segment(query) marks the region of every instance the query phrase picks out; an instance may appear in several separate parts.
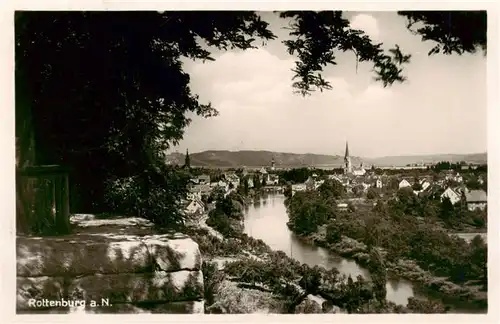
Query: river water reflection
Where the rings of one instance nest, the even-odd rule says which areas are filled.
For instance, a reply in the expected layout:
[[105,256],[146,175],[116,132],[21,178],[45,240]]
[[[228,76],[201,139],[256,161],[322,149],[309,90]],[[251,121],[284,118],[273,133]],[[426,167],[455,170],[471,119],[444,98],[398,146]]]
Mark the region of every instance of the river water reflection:
[[[341,257],[330,252],[323,248],[314,246],[301,240],[287,228],[288,217],[284,203],[284,196],[279,194],[269,194],[255,201],[253,205],[248,206],[245,213],[245,233],[250,236],[262,240],[274,250],[281,250],[291,257],[310,266],[318,265],[329,269],[334,267],[338,269],[340,273],[352,276],[354,280],[359,274],[368,279],[370,278],[369,272],[352,261]],[[414,296],[414,290],[411,282],[404,280],[390,280],[387,284],[387,299],[397,304],[406,305],[409,297]]]

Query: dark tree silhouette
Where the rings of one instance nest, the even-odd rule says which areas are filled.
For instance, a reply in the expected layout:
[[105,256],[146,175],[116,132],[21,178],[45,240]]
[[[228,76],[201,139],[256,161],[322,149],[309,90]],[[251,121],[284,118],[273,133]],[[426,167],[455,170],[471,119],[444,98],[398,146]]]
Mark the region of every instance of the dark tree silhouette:
[[[184,72],[180,58],[186,57],[196,60],[213,60],[209,49],[216,48],[222,50],[238,49],[245,50],[256,46],[256,37],[264,41],[277,38],[256,12],[242,11],[115,12],[44,12],[24,11],[15,13],[16,107],[16,137],[26,140],[21,127],[31,114],[36,138],[36,161],[40,164],[63,164],[72,167],[71,181],[74,185],[72,195],[78,193],[83,204],[77,208],[88,212],[104,210],[105,180],[135,176],[140,177],[146,195],[156,186],[170,186],[176,179],[164,164],[164,151],[183,138],[184,130],[190,123],[187,113],[192,112],[205,117],[215,116],[218,112],[208,104],[199,103],[198,96],[189,89],[190,77]],[[353,51],[360,62],[371,62],[374,66],[375,78],[386,86],[405,80],[401,66],[409,62],[410,56],[402,53],[398,46],[385,52],[380,44],[376,44],[362,31],[352,29],[340,11],[289,11],[278,14],[283,18],[290,19],[290,34],[293,39],[284,42],[290,54],[297,54],[294,88],[304,96],[314,91],[332,88],[320,75],[324,67],[335,63],[335,54],[340,51]],[[427,12],[399,12],[409,19],[409,28],[416,22],[424,23],[416,32],[425,40],[437,41],[440,48],[429,54],[474,52],[477,47],[486,48],[486,12]],[[167,193],[174,202],[180,197],[177,189]],[[169,212],[176,213],[173,205]]]
[[[486,11],[405,11],[400,11],[398,14],[406,17],[408,21],[407,27],[415,34],[421,35],[423,41],[431,40],[438,44],[430,50],[429,55],[441,53],[446,54],[453,54],[474,53],[479,48],[483,50],[485,55],[487,48],[487,15]],[[421,26],[414,28],[416,24]]]

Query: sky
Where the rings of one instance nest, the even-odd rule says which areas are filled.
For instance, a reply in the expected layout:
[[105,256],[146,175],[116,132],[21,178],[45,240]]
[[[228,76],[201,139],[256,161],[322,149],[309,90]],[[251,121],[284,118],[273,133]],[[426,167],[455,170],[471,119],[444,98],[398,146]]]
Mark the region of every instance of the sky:
[[342,155],[348,140],[351,155],[369,157],[429,154],[487,152],[487,101],[486,58],[482,53],[450,56],[438,55],[429,57],[427,53],[434,45],[430,42],[422,42],[420,37],[413,34],[405,28],[405,19],[394,12],[344,12],[354,28],[363,30],[373,39],[383,43],[388,49],[398,43],[404,54],[412,54],[411,63],[404,68],[408,82],[385,88],[374,80],[371,63],[360,63],[357,69],[354,53],[337,53],[337,65],[325,69],[324,77],[331,82],[333,89],[322,93],[316,92],[306,98],[293,93],[292,82],[294,58],[288,55],[281,41],[289,36],[283,28],[288,23],[271,12],[263,12],[261,17],[270,23],[270,28],[279,38],[256,50],[213,52],[214,62],[184,60],[184,68],[191,78],[191,88],[204,103],[211,102],[220,115],[207,119],[191,115],[192,121],[186,130],[184,138],[172,151],[197,152],[208,150],[266,150],[280,152]]

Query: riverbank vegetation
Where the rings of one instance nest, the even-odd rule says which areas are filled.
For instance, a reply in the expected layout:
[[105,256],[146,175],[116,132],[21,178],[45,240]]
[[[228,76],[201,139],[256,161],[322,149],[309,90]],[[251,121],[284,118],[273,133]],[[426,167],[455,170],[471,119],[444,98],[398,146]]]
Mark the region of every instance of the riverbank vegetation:
[[[421,313],[444,312],[444,307],[438,303],[425,301],[413,301],[406,307],[396,305],[386,300],[385,293],[386,273],[382,258],[377,250],[372,250],[368,256],[372,272],[372,280],[368,281],[360,277],[354,279],[339,274],[337,269],[327,269],[320,267],[310,267],[291,258],[281,251],[274,251],[261,240],[255,239],[231,227],[231,213],[239,213],[229,202],[229,196],[216,203],[214,221],[212,227],[218,231],[224,231],[223,239],[211,235],[208,230],[198,227],[189,228],[187,232],[198,244],[205,261],[203,268],[206,288],[206,305],[208,313],[236,313],[249,312],[249,307],[235,301],[236,296],[250,304],[249,298],[256,302],[255,308],[263,307],[271,312],[286,313],[309,312],[319,313],[337,311],[343,311],[349,313],[395,313],[410,312]],[[311,300],[311,296],[319,297],[320,303]],[[233,298],[228,297],[232,294]]]
[[214,209],[210,210],[208,214],[207,225],[211,226],[225,237],[231,237],[243,231],[243,212],[244,198],[234,192],[226,196],[220,195],[216,200]]
[[[413,280],[425,281],[427,288],[433,288],[460,298],[480,299],[479,303],[486,304],[487,276],[487,245],[479,235],[469,244],[464,240],[448,233],[444,228],[436,225],[438,220],[450,224],[465,222],[477,224],[478,220],[485,219],[485,212],[470,212],[460,205],[456,207],[446,200],[441,202],[433,197],[418,197],[410,190],[400,190],[395,198],[385,201],[379,200],[370,207],[359,207],[346,212],[337,210],[335,199],[342,197],[342,191],[334,190],[334,185],[325,183],[325,188],[320,187],[318,191],[299,192],[287,198],[286,204],[290,219],[289,226],[295,233],[311,238],[317,243],[328,247],[345,256],[356,256],[357,262],[366,263],[367,258],[362,255],[374,247],[381,249],[384,262],[393,266],[405,260],[414,261],[419,270],[430,273],[432,277],[412,276],[406,271],[398,271],[398,274]],[[347,242],[344,237],[352,239],[363,244],[365,248],[343,251],[338,246]],[[444,289],[445,282],[449,285],[458,289]],[[437,278],[441,278],[440,284],[430,282]],[[412,271],[416,271],[414,266]]]

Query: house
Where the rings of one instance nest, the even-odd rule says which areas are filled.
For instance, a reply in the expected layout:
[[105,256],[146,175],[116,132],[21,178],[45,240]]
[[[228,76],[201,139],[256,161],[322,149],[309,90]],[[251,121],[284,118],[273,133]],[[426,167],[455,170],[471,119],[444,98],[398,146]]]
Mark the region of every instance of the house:
[[186,214],[191,215],[195,215],[204,213],[205,209],[205,207],[202,201],[196,198],[188,201],[186,207],[185,205],[185,210]]
[[209,195],[211,193],[212,189],[209,184],[197,184],[199,185],[194,185],[190,191],[190,193],[195,194],[201,198],[201,196],[205,195]]
[[225,177],[226,181],[232,184],[233,188],[237,188],[240,184],[240,179],[237,175],[233,173],[228,173],[230,174],[225,174]]
[[268,173],[264,167],[262,167],[259,171],[260,174],[263,175],[267,175],[267,173]]
[[383,184],[381,179],[379,178],[378,178],[375,183],[375,187],[380,189],[381,188],[383,187]]
[[187,198],[188,200],[201,199],[202,197],[201,192],[199,191],[190,190],[187,194]]
[[460,183],[463,182],[463,177],[457,172],[458,173],[454,176],[453,180]]
[[407,187],[411,187],[411,184],[407,181],[409,180],[404,179],[400,181],[399,184],[399,189],[405,188]]
[[248,188],[253,188],[254,186],[254,182],[252,177],[250,177],[250,179],[249,177],[247,181],[248,185]]
[[425,191],[426,190],[430,187],[431,183],[426,179],[425,178],[420,180],[419,181],[419,182],[421,186],[421,191]]
[[279,183],[279,176],[274,174],[268,174],[266,181],[266,185],[270,185],[268,186],[274,185],[278,185]]
[[226,173],[224,176],[227,181],[234,182],[239,182],[240,180],[238,176],[234,173]]
[[314,190],[315,188],[315,182],[313,178],[311,177],[309,177],[305,182],[306,190]]
[[459,194],[461,194],[459,195],[465,194],[469,192],[469,190],[465,185],[461,185],[461,186],[454,187],[453,190]]
[[306,191],[307,188],[305,184],[292,184],[292,194],[293,196],[296,192],[305,191]]
[[449,173],[447,174],[446,174],[444,179],[445,181],[454,180],[454,175]]
[[326,181],[324,180],[315,180],[314,183],[314,190],[316,190]]
[[358,168],[356,168],[352,170],[352,174],[355,176],[364,176],[366,174],[366,170],[363,167],[361,163],[361,166]]
[[340,183],[342,183],[343,182],[341,178],[339,176],[335,175],[328,175],[328,179],[331,180],[335,180],[339,182]]
[[449,198],[452,204],[455,204],[459,202],[461,198],[461,194],[458,193],[454,190],[448,187],[441,195],[441,200],[443,200],[445,198]]
[[415,195],[418,195],[422,193],[431,188],[431,184],[427,179],[423,178],[424,179],[421,179],[417,182],[420,184],[421,188],[420,190],[415,190],[413,191]]
[[217,187],[221,188],[225,192],[227,192],[229,189],[229,183],[223,180],[221,180],[217,183]]
[[198,183],[203,185],[211,183],[210,182],[210,176],[208,175],[201,175],[196,178],[198,181]]
[[467,205],[468,210],[472,211],[478,209],[483,210],[486,208],[487,204],[487,193],[483,190],[472,190],[465,194]]

